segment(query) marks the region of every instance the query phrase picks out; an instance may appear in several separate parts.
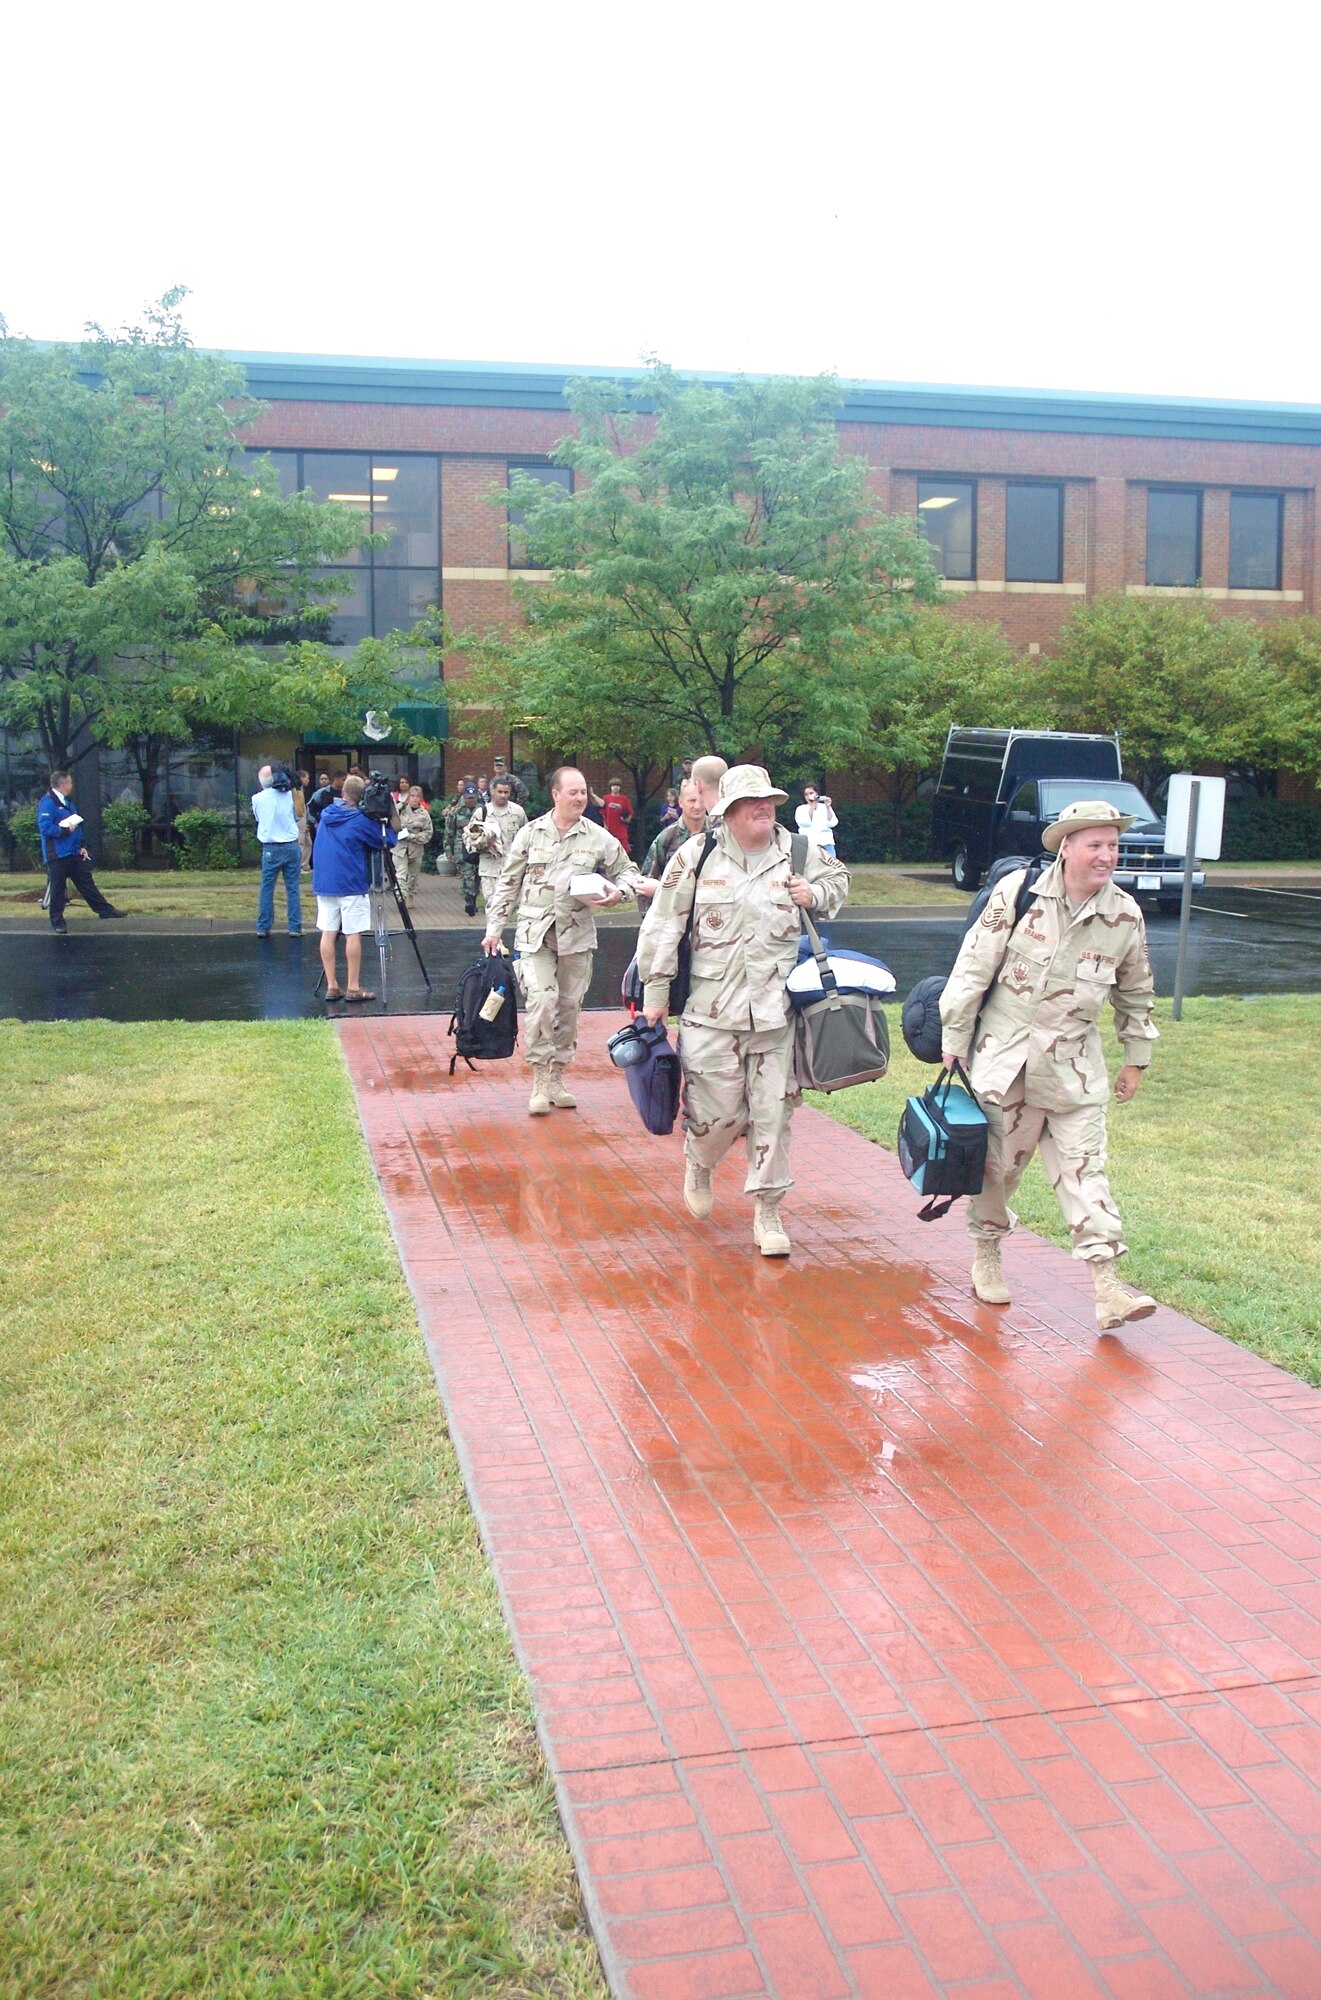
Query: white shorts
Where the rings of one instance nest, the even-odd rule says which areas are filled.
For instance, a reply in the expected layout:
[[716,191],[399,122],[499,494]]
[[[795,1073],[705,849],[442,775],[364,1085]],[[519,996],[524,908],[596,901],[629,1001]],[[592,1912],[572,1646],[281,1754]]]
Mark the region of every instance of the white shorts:
[[372,926],[369,896],[364,893],[339,897],[316,895],[317,909],[316,922],[318,930],[324,932],[342,932],[346,935],[367,933]]

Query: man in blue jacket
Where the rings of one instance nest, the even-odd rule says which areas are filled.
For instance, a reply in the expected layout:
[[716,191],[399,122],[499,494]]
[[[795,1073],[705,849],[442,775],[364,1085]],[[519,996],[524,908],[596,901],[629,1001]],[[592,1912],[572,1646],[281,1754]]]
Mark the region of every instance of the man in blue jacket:
[[[392,803],[389,825],[364,816],[359,803],[366,788],[363,779],[350,775],[344,782],[341,799],[325,807],[319,819],[313,857],[313,888],[316,895],[321,962],[326,976],[326,1000],[370,1001],[376,996],[361,986],[362,934],[371,928],[370,891],[371,852],[395,846],[399,828],[398,815]],[[336,936],[342,931],[345,939],[346,989],[339,988],[336,975]]]
[[50,891],[49,912],[53,932],[66,935],[68,927],[63,914],[70,881],[97,915],[105,919],[124,918],[128,913],[111,905],[96,884],[81,833],[83,821],[72,804],[73,779],[68,771],[52,771],[49,790],[38,804],[37,815],[42,856],[49,871]]

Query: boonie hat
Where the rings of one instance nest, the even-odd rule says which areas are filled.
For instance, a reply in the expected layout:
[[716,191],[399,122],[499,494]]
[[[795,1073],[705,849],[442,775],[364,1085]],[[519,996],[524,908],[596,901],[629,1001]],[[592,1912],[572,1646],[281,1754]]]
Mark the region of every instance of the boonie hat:
[[1045,828],[1042,834],[1042,844],[1050,853],[1057,853],[1066,836],[1081,829],[1096,826],[1112,828],[1121,833],[1133,824],[1134,816],[1121,814],[1115,806],[1106,801],[1076,801],[1068,805],[1051,825]]
[[767,799],[784,803],[789,796],[786,792],[773,786],[765,769],[746,763],[729,768],[720,779],[716,811],[725,813],[731,804],[742,799]]

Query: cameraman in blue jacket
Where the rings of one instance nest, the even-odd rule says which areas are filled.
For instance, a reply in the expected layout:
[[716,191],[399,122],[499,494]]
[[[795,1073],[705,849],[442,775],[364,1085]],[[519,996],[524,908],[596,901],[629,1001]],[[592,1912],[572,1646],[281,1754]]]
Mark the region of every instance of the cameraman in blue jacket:
[[[319,819],[313,857],[313,887],[317,902],[317,924],[328,1001],[365,1002],[376,997],[361,986],[362,934],[371,928],[370,892],[372,852],[394,847],[399,833],[398,813],[391,798],[388,821],[367,816],[359,806],[367,786],[363,779],[351,775],[345,779],[341,798],[325,807]],[[341,990],[336,977],[336,936],[342,931],[345,939],[346,987]]]
[[50,890],[49,913],[53,932],[66,935],[68,927],[63,914],[70,881],[100,919],[124,918],[128,913],[111,905],[97,886],[81,831],[83,820],[72,804],[73,779],[68,772],[56,770],[50,774],[50,789],[38,803],[37,818],[42,857],[49,871]]

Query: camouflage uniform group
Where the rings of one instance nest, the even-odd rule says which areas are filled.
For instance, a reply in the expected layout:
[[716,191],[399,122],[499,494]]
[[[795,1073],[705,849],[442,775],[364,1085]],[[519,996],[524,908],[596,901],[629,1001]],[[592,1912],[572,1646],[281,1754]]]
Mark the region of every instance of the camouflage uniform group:
[[[974,1291],[986,1303],[1010,1302],[1000,1263],[1001,1243],[1017,1223],[1010,1203],[1031,1155],[1039,1149],[1071,1232],[1074,1254],[1092,1267],[1100,1325],[1114,1326],[1154,1311],[1154,1301],[1119,1284],[1114,1272],[1127,1247],[1106,1171],[1109,1085],[1098,1023],[1109,1001],[1125,1056],[1114,1093],[1122,1103],[1135,1093],[1155,1042],[1154,993],[1141,908],[1111,881],[1124,819],[1108,804],[1089,801],[1068,807],[1044,839],[1057,858],[1038,879],[1022,920],[1015,921],[1020,874],[998,883],[965,939],[940,1003],[946,1061],[964,1060],[990,1129],[983,1191],[969,1201]],[[774,819],[785,796],[758,766],[725,770],[705,831],[667,832],[664,870],[639,935],[637,955],[647,1021],[665,1020],[684,939],[690,939],[690,985],[679,1023],[678,1048],[683,1077],[684,1202],[699,1220],[712,1214],[714,1172],[740,1138],[747,1148],[745,1190],[754,1197],[753,1239],[766,1257],[790,1254],[780,1203],[793,1184],[789,1155],[791,1120],[799,1098],[787,977],[798,958],[802,910],[832,919],[848,897],[848,873],[828,848],[811,842],[796,873],[792,838]],[[576,1105],[566,1083],[598,938],[592,909],[652,888],[611,833],[583,816],[589,794],[583,774],[567,767],[553,774],[553,810],[527,824],[519,806],[505,803],[464,816],[464,845],[481,872],[487,907],[485,950],[498,951],[505,921],[513,913],[535,1116]],[[584,874],[602,878],[591,901],[572,886]]]

